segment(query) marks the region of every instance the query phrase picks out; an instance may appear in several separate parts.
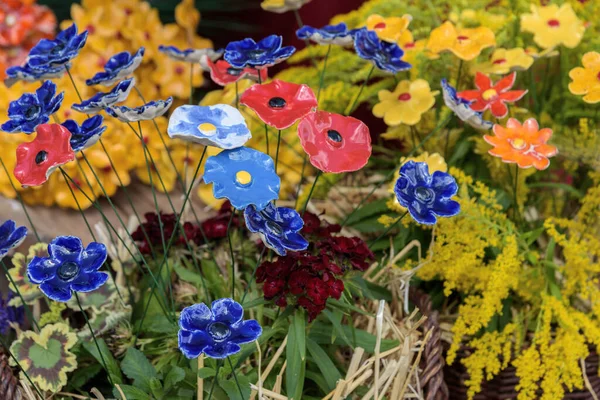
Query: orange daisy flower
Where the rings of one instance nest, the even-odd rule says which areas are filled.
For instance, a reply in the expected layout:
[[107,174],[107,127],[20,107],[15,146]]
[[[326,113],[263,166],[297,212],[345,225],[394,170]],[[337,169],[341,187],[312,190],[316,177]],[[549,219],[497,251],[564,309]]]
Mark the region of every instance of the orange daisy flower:
[[510,118],[507,122],[506,127],[499,125],[494,125],[493,129],[495,136],[484,135],[484,140],[494,147],[489,150],[489,154],[501,158],[503,162],[510,163],[516,163],[521,168],[525,168],[534,167],[539,170],[545,170],[550,164],[549,158],[554,156],[559,152],[555,146],[547,144],[552,135],[552,130],[548,128],[540,129],[537,121],[533,118],[528,119],[522,124],[514,118]]

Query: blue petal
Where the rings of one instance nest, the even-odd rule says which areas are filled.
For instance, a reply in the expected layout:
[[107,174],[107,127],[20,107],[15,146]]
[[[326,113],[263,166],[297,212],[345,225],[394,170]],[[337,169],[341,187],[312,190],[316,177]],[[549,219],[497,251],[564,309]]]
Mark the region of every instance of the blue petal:
[[51,258],[55,259],[61,262],[76,262],[83,250],[83,245],[81,241],[78,237],[70,236],[59,236],[50,243],[48,247],[48,252]]
[[105,284],[109,277],[109,274],[105,272],[95,272],[87,273],[82,271],[78,277],[70,284],[71,289],[78,292],[88,293],[93,291]]
[[424,207],[421,203],[415,201],[410,204],[407,207],[408,210],[413,219],[419,223],[427,225],[431,225],[436,224],[437,220],[433,212],[429,209]]
[[183,329],[178,332],[178,339],[179,347],[182,352],[186,358],[190,359],[194,359],[199,357],[203,353],[205,348],[213,343],[212,337],[201,331],[188,331]]
[[14,220],[10,220],[5,221],[1,226],[0,224],[0,243],[5,241],[9,238],[16,228],[16,224]]
[[217,322],[222,322],[228,325],[231,325],[240,321],[243,317],[244,312],[243,308],[240,304],[229,298],[224,298],[213,301],[211,309],[213,314],[213,320]]
[[27,273],[30,281],[36,284],[39,284],[52,279],[56,276],[56,270],[60,264],[52,259],[47,258],[43,258],[35,256],[28,265],[27,269]]
[[41,104],[48,104],[56,94],[56,86],[51,80],[46,80],[36,91],[36,95],[39,100]]
[[262,333],[262,329],[259,323],[255,320],[246,320],[238,323],[231,327],[231,335],[228,340],[234,343],[239,344],[243,344],[252,342],[256,340],[260,337]]
[[426,162],[420,162],[408,161],[401,167],[400,171],[400,175],[408,179],[411,185],[424,185],[429,186],[431,182],[431,176],[429,175],[428,166]]
[[257,43],[257,48],[271,51],[275,51],[281,48],[282,42],[283,42],[283,38],[281,36],[273,34],[268,36]]
[[435,171],[432,176],[431,186],[438,198],[440,196],[443,198],[450,198],[456,194],[458,190],[458,186],[455,179],[450,174],[440,171]]
[[80,255],[79,264],[83,271],[87,273],[96,271],[103,265],[107,258],[107,253],[106,246],[103,244],[95,242],[91,242],[87,247]]
[[179,325],[182,329],[189,330],[198,330],[202,331],[206,329],[207,325],[213,321],[213,315],[211,311],[206,304],[200,303],[184,308],[181,313],[179,321]]
[[58,302],[67,302],[71,299],[72,295],[71,289],[69,285],[65,285],[57,278],[52,279],[43,283],[39,286],[40,290],[50,299]]
[[240,346],[234,343],[230,342],[224,342],[220,343],[215,343],[204,348],[204,352],[207,356],[216,359],[223,359],[227,357],[237,353],[241,350]]
[[460,204],[453,200],[447,200],[445,201],[439,201],[434,204],[432,210],[437,216],[446,217],[452,217],[457,215],[460,211]]
[[[10,120],[0,125],[0,130],[1,130],[8,133],[22,132],[22,124],[18,122],[11,120]],[[26,133],[32,133],[33,131],[29,132]]]

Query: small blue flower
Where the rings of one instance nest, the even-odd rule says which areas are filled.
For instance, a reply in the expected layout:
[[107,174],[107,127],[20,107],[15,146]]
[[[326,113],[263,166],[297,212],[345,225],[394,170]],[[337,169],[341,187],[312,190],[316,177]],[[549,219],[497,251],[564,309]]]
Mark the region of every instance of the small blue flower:
[[9,305],[11,299],[14,298],[14,294],[9,291],[6,301],[0,293],[0,335],[6,335],[11,328],[11,323],[22,326],[24,322],[24,306],[20,306],[16,307]]
[[375,32],[362,28],[355,32],[354,39],[354,44],[357,54],[364,59],[370,61],[380,69],[386,71],[393,73],[410,69],[412,65],[400,59],[404,56],[404,51],[396,44],[380,40]]
[[35,94],[29,93],[25,93],[18,99],[10,103],[8,111],[9,120],[0,126],[0,129],[5,132],[12,133],[23,132],[28,134],[33,133],[38,125],[47,123],[50,119],[50,115],[58,111],[63,101],[64,91],[55,96],[56,92],[56,85],[50,81],[46,81],[36,90]]
[[[54,67],[46,66],[36,69],[31,68],[27,63],[23,66],[14,66],[7,69],[6,72],[7,77],[4,81],[5,85],[9,88],[17,82],[20,81],[29,82],[42,81],[48,79],[60,78],[66,72],[65,66]],[[68,68],[69,64],[66,65]]]
[[275,173],[274,163],[271,157],[259,151],[244,146],[236,149],[223,151],[217,155],[208,158],[205,165],[204,179],[205,183],[213,183],[213,194],[216,199],[227,198],[236,209],[244,209],[250,205],[254,205],[258,210],[262,210],[273,200],[278,198],[280,186],[280,177]]
[[181,61],[193,63],[202,63],[204,58],[207,57],[212,61],[216,61],[223,55],[224,51],[223,49],[216,50],[212,48],[208,48],[196,49],[190,48],[183,50],[179,49],[175,46],[171,46],[159,45],[159,51],[165,54],[170,58],[177,61]]
[[107,113],[123,122],[128,123],[154,119],[165,114],[172,104],[173,98],[170,97],[165,100],[161,100],[151,101],[141,106],[133,108],[125,106],[113,106],[106,109]]
[[430,176],[427,163],[419,162],[409,161],[400,168],[400,176],[397,181],[394,190],[400,205],[407,208],[412,217],[418,222],[422,224],[435,224],[437,221],[436,217],[451,217],[457,215],[460,211],[460,207],[459,203],[450,199],[458,192],[458,186],[454,178],[446,172],[436,171]]
[[108,92],[101,92],[97,93],[89,99],[85,100],[78,104],[73,104],[71,108],[82,113],[91,114],[95,114],[109,107],[126,100],[130,92],[135,85],[135,78],[129,78],[131,79],[124,80],[120,82]]
[[27,235],[27,228],[23,226],[17,228],[15,221],[11,220],[6,220],[0,227],[0,261],[5,257],[10,250],[19,246],[25,239]]
[[309,40],[318,44],[327,45],[333,44],[345,47],[351,46],[354,40],[353,36],[358,30],[348,30],[346,23],[341,23],[336,25],[329,25],[325,26],[320,29],[305,25],[296,31],[297,37],[302,40]]
[[212,146],[227,149],[231,149],[241,147],[251,138],[251,134],[241,113],[234,107],[224,104],[219,104],[211,106],[202,106],[186,105],[176,108],[170,118],[168,126],[168,133],[171,138],[178,138],[187,140],[207,146]]
[[72,135],[70,141],[71,147],[74,152],[78,152],[89,148],[97,142],[102,134],[107,128],[103,123],[105,119],[101,115],[97,115],[85,120],[80,126],[76,121],[68,119],[61,124],[70,131]]
[[282,37],[277,35],[270,35],[257,43],[252,38],[247,38],[240,41],[230,42],[226,47],[224,57],[226,61],[230,63],[232,67],[236,68],[253,67],[259,69],[270,67],[283,61],[290,57],[297,50],[292,46],[282,47]]
[[470,101],[461,98],[457,96],[456,89],[449,84],[446,79],[442,79],[441,83],[443,94],[443,98],[446,105],[448,107],[463,121],[467,123],[475,129],[484,130],[488,130],[493,127],[493,123],[489,121],[484,120],[481,112],[477,112],[471,109],[470,105]]
[[269,203],[265,209],[258,211],[254,206],[250,205],[245,209],[244,213],[247,229],[254,233],[259,233],[264,244],[269,248],[275,251],[278,255],[283,256],[287,254],[286,250],[297,251],[306,250],[309,244],[304,237],[297,233],[302,229],[304,222],[301,216],[294,209],[274,206],[273,203]]
[[80,239],[72,236],[58,236],[48,246],[49,257],[34,257],[27,267],[28,276],[31,282],[40,285],[40,289],[46,296],[55,301],[66,302],[72,298],[72,291],[87,293],[96,290],[110,278],[107,272],[97,272],[107,259],[107,251],[104,244],[93,242],[84,249]]
[[215,359],[223,359],[241,351],[240,345],[253,342],[261,336],[262,328],[256,320],[243,320],[244,310],[240,304],[229,298],[224,298],[212,302],[212,310],[204,303],[197,304],[184,308],[181,313],[179,321],[180,330],[178,334],[179,348],[186,358],[191,359],[197,358],[202,354]]
[[97,73],[90,79],[86,80],[86,85],[91,86],[99,84],[106,86],[111,86],[118,81],[128,77],[132,76],[134,71],[138,68],[142,61],[145,50],[142,46],[135,54],[131,55],[128,51],[124,51],[113,56],[105,63],[104,68],[105,70]]
[[68,28],[60,32],[54,40],[45,39],[41,39],[30,51],[28,56],[27,63],[33,69],[49,67],[56,67],[64,65],[77,56],[80,50],[86,43],[88,33],[86,30],[79,35],[75,22]]

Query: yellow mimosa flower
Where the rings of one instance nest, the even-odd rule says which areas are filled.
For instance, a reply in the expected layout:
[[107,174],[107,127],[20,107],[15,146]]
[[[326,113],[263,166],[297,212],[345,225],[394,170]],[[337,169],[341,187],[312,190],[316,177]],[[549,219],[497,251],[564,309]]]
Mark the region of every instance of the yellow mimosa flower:
[[452,22],[448,21],[432,31],[426,47],[434,53],[439,53],[445,51],[450,51],[462,60],[468,61],[477,57],[483,49],[494,46],[496,44],[494,32],[487,27],[467,28],[456,28]]
[[380,102],[373,107],[373,114],[380,118],[384,118],[384,122],[391,127],[403,123],[407,125],[415,125],[420,121],[421,115],[431,108],[435,102],[434,96],[439,92],[432,92],[428,82],[422,79],[418,79],[412,82],[406,80],[399,82],[395,90],[391,92],[387,90],[383,90],[378,93],[379,100]]
[[583,100],[588,103],[594,104],[600,102],[600,53],[596,52],[587,52],[582,58],[583,67],[576,67],[569,72],[569,77],[573,80],[569,85],[569,90],[576,95],[584,95]]
[[525,14],[521,16],[521,30],[527,32],[533,33],[535,43],[544,49],[547,49],[562,45],[569,48],[575,48],[580,42],[586,29],[583,23],[577,16],[569,3],[566,3],[561,6],[554,4],[546,6],[539,6],[531,5],[532,14]]

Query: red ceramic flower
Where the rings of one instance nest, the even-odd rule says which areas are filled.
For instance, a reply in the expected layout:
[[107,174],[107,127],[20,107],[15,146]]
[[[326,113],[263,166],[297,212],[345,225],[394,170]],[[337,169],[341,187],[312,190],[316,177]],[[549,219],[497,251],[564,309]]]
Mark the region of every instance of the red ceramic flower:
[[39,186],[46,182],[51,173],[58,167],[74,160],[75,156],[70,144],[71,133],[66,128],[59,124],[41,124],[36,127],[37,136],[32,142],[24,143],[18,146],[16,152],[16,165],[14,171],[15,178],[25,187],[30,186]]
[[268,73],[266,68],[260,70],[260,80],[259,78],[259,74],[255,68],[246,68],[240,69],[232,67],[227,61],[221,60],[214,62],[207,57],[206,58],[206,62],[210,71],[211,79],[216,83],[222,86],[236,82],[242,79],[247,78],[257,81],[265,81],[268,77]]
[[310,87],[304,84],[300,85],[278,80],[274,80],[268,84],[258,85],[254,85],[245,91],[240,99],[240,103],[246,105],[256,112],[260,119],[267,124],[281,130],[289,127],[302,117],[315,110],[318,104],[315,94]]
[[479,90],[469,90],[460,92],[456,95],[459,97],[472,102],[470,106],[474,111],[481,112],[490,109],[492,114],[498,118],[502,118],[507,115],[508,109],[505,103],[519,101],[527,92],[527,90],[518,90],[510,91],[516,79],[516,71],[498,81],[495,85],[487,75],[477,72],[475,79],[475,84]]
[[370,133],[368,127],[358,119],[322,111],[317,111],[306,116],[301,120],[298,129],[298,135],[305,152],[309,155],[311,164],[323,172],[341,173],[359,170],[367,164],[372,150]]

